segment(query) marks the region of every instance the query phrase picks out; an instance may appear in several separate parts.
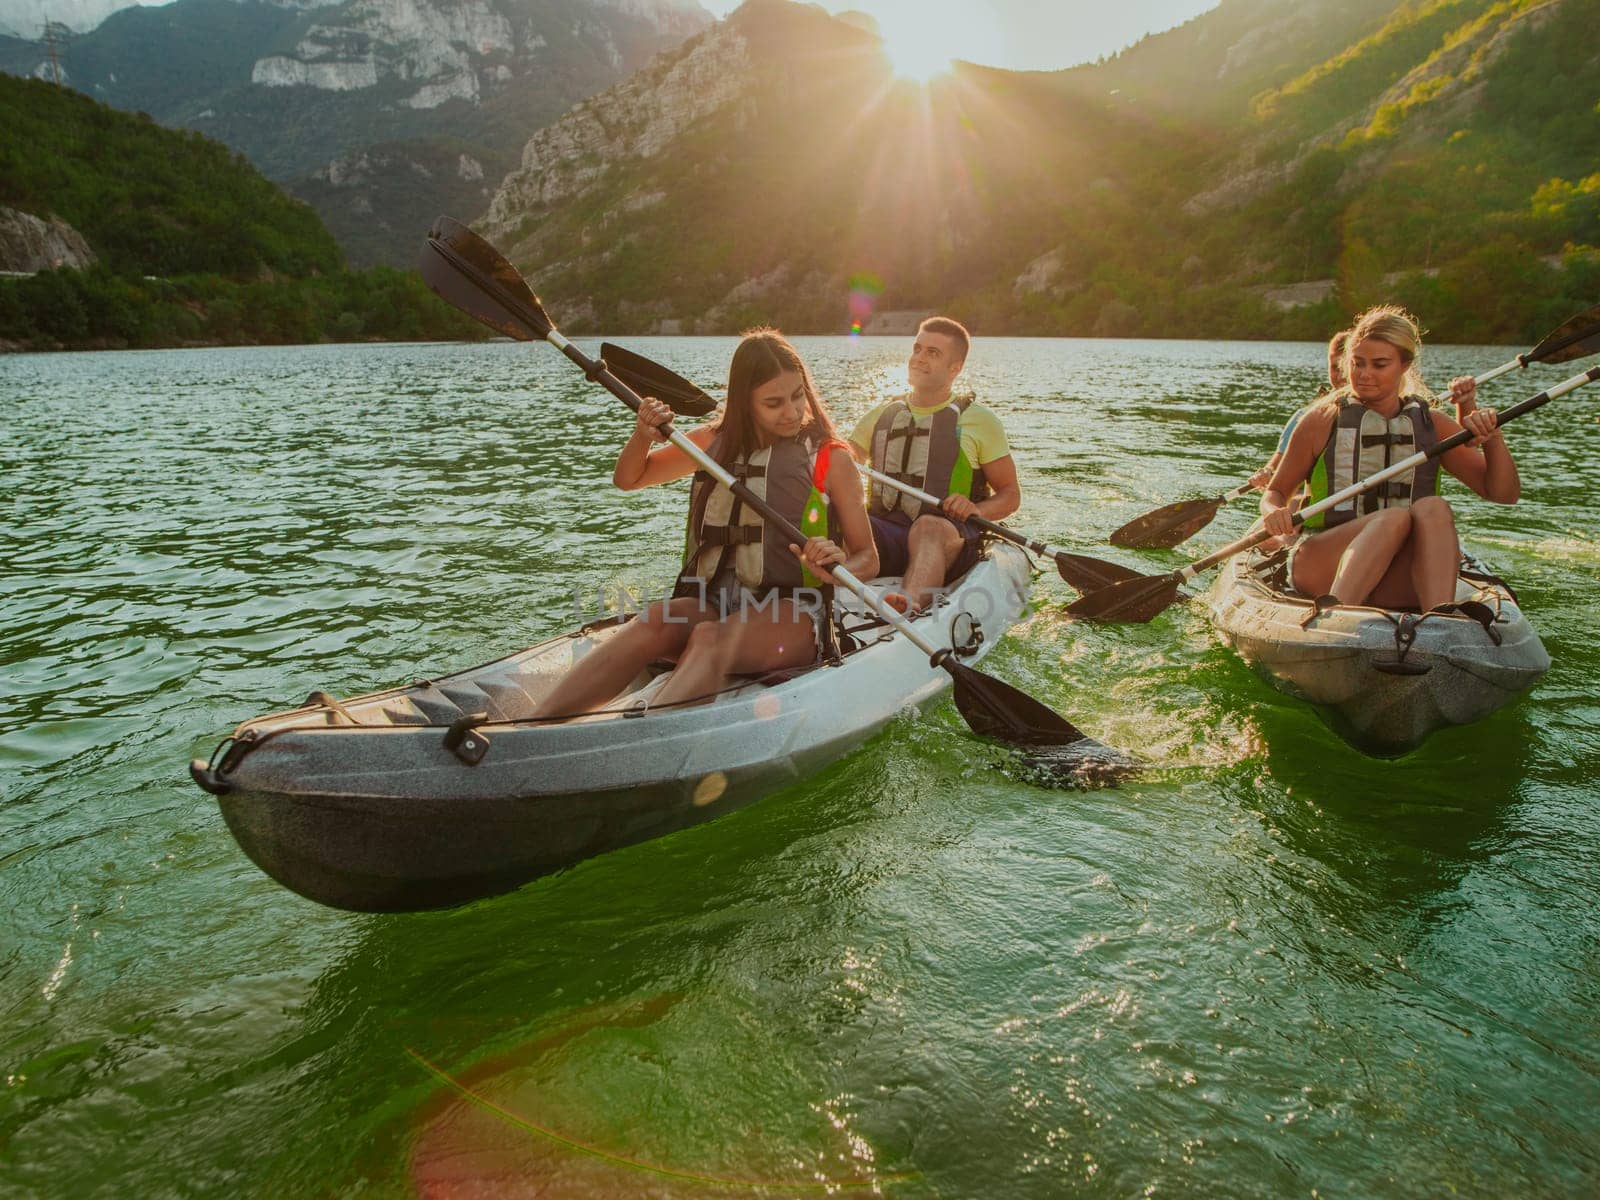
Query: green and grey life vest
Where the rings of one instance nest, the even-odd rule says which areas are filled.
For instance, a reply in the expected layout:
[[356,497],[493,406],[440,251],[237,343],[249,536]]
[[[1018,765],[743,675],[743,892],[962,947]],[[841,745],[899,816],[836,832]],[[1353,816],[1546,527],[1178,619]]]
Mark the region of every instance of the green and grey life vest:
[[[730,563],[739,585],[760,595],[774,589],[820,588],[822,584],[789,549],[790,539],[766,523],[757,511],[708,474],[696,471],[692,488],[684,563],[674,595],[690,594],[696,580],[711,585]],[[802,435],[782,440],[726,464],[728,472],[809,536],[833,537],[835,528],[825,487],[831,452],[844,444]],[[717,441],[713,441],[709,453],[717,458]]]
[[[969,462],[961,444],[958,427],[961,416],[976,399],[971,393],[957,397],[930,416],[917,417],[904,395],[890,402],[879,416],[872,435],[871,458],[873,468],[941,499],[951,494],[963,494],[980,501],[992,494],[980,465]],[[869,496],[869,514],[909,526],[927,506],[921,500],[873,479]]]
[[[1339,410],[1327,441],[1309,479],[1310,503],[1315,503],[1419,451],[1429,449],[1439,441],[1429,409],[1415,397],[1404,397],[1399,412],[1389,420],[1345,394],[1339,395]],[[1432,459],[1415,468],[1304,522],[1307,529],[1332,528],[1381,508],[1406,508],[1418,499],[1438,493],[1441,480],[1438,459]]]

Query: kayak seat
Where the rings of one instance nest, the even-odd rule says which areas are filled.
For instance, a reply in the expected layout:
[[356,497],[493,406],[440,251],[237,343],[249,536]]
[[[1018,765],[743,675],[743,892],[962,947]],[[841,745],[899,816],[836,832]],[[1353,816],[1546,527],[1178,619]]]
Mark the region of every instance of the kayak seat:
[[1251,561],[1250,570],[1255,577],[1273,591],[1292,596],[1302,595],[1290,585],[1288,577],[1289,556],[1286,547]]

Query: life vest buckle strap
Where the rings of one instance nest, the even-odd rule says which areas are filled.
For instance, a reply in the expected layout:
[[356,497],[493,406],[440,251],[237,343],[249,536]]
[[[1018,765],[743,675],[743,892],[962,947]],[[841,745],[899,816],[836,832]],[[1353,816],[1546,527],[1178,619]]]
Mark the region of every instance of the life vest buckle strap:
[[921,426],[912,424],[893,428],[886,434],[885,441],[890,442],[901,439],[924,438],[931,436],[931,426]]
[[740,524],[723,527],[709,526],[703,529],[700,542],[703,547],[718,546],[725,547],[758,544],[764,540],[764,528]]

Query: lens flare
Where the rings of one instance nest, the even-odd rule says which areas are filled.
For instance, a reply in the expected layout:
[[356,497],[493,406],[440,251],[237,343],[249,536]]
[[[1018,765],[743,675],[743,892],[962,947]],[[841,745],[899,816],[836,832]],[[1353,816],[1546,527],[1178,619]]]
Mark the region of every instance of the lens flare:
[[848,305],[849,329],[851,336],[859,336],[872,316],[878,299],[884,289],[883,281],[876,275],[870,272],[859,272],[850,276]]

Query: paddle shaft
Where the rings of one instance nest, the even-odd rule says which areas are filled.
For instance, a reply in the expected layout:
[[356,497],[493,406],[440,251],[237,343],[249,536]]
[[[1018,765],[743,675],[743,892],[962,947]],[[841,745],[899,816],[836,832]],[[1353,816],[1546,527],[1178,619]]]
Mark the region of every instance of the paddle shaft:
[[[1292,521],[1297,528],[1302,527],[1306,519],[1329,510],[1351,498],[1472,440],[1474,435],[1468,430],[1463,429],[1424,451],[1419,451],[1373,475],[1296,512]],[[1514,405],[1497,415],[1497,425],[1502,426],[1587,383],[1600,379],[1600,365],[1570,378]],[[1177,582],[1184,582],[1225,560],[1274,536],[1265,530],[1260,530],[1172,573],[1167,577]]]
[[[796,545],[804,546],[808,537],[708,454],[669,424],[661,429],[670,442]],[[935,665],[944,665],[947,653],[924,638],[908,620],[841,565],[834,565],[828,569],[836,580],[928,656]],[[604,387],[636,413],[642,404],[639,396],[607,368],[604,363],[590,358],[552,327],[544,337],[585,373],[586,377]]]
[[[966,523],[1011,543],[1027,549],[1035,553],[1053,558],[1068,552],[1036,540],[1030,539],[984,517],[974,514],[961,520]],[[942,502],[936,497],[891,476],[867,466],[858,466],[862,473],[919,500],[942,510]]]

